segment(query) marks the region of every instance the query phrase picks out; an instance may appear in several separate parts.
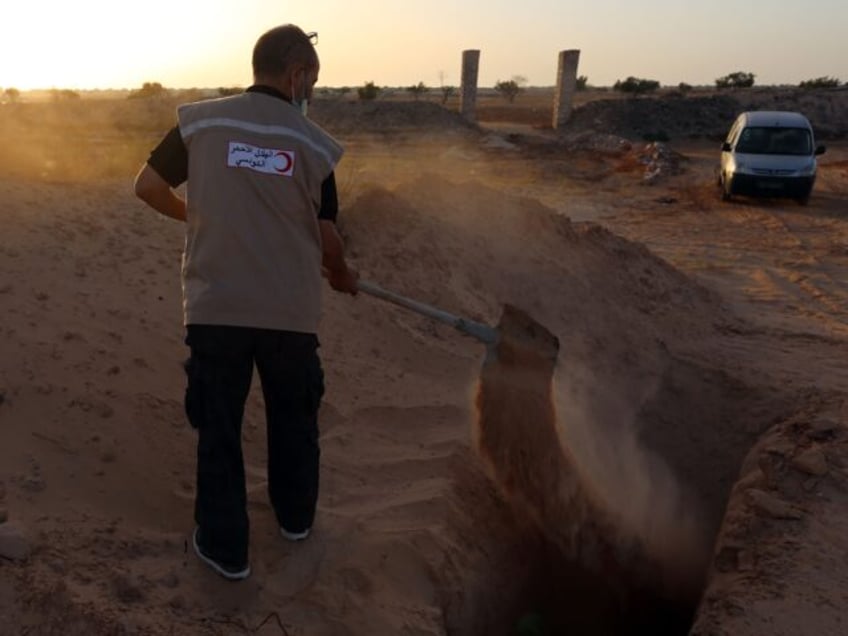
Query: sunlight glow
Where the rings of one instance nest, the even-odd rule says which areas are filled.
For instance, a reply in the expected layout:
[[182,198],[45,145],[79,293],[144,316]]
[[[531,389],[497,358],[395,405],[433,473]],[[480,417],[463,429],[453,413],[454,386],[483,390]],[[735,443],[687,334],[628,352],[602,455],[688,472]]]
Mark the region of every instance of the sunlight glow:
[[803,10],[780,9],[789,0],[771,0],[766,11],[758,0],[742,6],[730,0],[717,0],[709,5],[656,0],[633,3],[620,0],[530,0],[520,3],[504,0],[431,0],[426,3],[399,3],[386,0],[315,0],[296,2],[261,0],[187,2],[178,0],[152,0],[132,4],[115,0],[45,0],[36,3],[31,0],[3,9],[3,34],[0,40],[0,88],[132,88],[153,80],[170,87],[244,86],[250,83],[250,51],[258,35],[272,26],[289,22],[320,32],[321,86],[359,86],[370,80],[380,85],[403,86],[422,81],[429,86],[459,83],[461,52],[465,49],[481,49],[480,85],[487,86],[520,74],[532,85],[553,85],[558,51],[573,48],[581,49],[580,73],[588,76],[591,84],[605,86],[630,75],[655,79],[666,85],[712,83],[715,78],[740,69],[756,73],[758,84],[794,83],[821,75],[839,76],[841,62],[848,58],[848,42],[841,33],[848,20],[848,4],[840,0],[818,0]]

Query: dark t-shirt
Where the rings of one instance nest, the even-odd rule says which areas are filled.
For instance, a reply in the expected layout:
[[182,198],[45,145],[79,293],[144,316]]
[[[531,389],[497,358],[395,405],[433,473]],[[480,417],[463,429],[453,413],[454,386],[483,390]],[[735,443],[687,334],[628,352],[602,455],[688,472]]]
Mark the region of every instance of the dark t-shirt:
[[[188,176],[188,153],[178,126],[174,126],[151,153],[147,163],[158,174],[172,187],[177,187],[186,181]],[[322,184],[321,191],[321,203],[318,218],[335,222],[338,214],[338,202],[337,191],[334,173],[332,171]],[[284,96],[274,89],[266,86],[252,86],[246,91],[263,93],[286,100]]]

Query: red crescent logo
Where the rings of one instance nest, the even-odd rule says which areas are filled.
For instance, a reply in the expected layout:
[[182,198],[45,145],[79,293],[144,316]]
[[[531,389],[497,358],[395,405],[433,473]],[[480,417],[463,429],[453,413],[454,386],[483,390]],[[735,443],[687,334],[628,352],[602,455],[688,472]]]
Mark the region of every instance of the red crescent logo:
[[293,160],[291,153],[282,151],[278,151],[274,157],[283,157],[284,159],[282,168],[274,166],[276,171],[282,174],[286,174],[290,172],[292,168]]

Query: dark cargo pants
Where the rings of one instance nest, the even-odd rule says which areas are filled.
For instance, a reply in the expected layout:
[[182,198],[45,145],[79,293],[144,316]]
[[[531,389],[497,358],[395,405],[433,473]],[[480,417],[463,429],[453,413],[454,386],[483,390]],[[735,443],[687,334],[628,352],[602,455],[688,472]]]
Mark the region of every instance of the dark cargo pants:
[[261,382],[265,405],[267,434],[268,492],[278,523],[292,533],[311,528],[314,518],[319,486],[319,454],[317,415],[324,387],[316,334],[225,326],[189,325],[186,342],[191,352],[186,368],[188,378],[185,399],[186,412],[191,424],[198,431],[195,515],[204,551],[221,562],[239,565],[247,563],[249,529],[244,466],[241,442],[242,418],[255,363]]

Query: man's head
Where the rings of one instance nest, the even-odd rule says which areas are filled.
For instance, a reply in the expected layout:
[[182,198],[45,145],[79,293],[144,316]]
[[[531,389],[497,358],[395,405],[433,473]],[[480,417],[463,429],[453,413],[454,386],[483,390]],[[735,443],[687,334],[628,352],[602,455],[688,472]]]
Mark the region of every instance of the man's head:
[[252,63],[255,82],[275,87],[295,102],[299,102],[312,97],[312,88],[317,80],[319,68],[319,60],[310,36],[295,25],[283,25],[269,30],[258,39],[253,50]]

